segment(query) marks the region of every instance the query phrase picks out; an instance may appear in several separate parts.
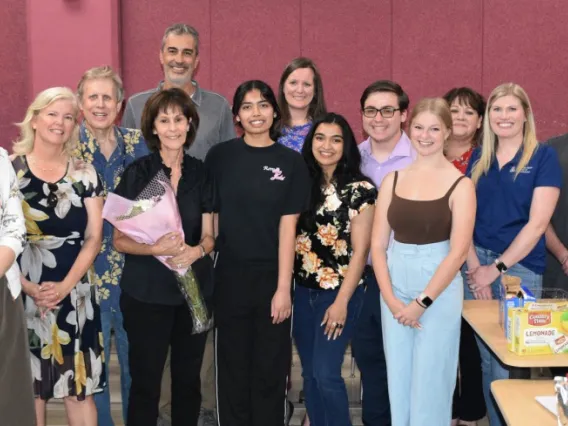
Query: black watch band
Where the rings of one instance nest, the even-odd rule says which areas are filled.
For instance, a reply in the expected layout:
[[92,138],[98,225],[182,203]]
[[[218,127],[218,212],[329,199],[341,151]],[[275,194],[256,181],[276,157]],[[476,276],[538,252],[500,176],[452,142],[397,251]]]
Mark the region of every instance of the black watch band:
[[499,259],[496,259],[494,263],[495,263],[496,267],[501,274],[505,273],[508,269],[506,265]]

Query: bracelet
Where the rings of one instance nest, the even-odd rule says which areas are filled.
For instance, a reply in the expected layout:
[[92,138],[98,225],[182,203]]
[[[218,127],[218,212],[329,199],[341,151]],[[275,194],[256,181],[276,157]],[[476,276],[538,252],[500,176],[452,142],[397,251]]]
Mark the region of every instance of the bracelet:
[[198,244],[198,245],[201,250],[201,258],[205,257],[206,253],[205,248],[200,244]]

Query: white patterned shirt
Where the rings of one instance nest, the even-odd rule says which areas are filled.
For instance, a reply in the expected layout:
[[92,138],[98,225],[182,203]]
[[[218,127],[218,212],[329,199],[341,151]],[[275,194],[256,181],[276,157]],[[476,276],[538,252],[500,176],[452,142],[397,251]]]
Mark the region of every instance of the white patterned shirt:
[[[0,148],[0,246],[5,246],[14,251],[16,258],[22,252],[26,234],[25,222],[22,210],[21,194],[20,193],[16,176],[7,152],[4,148]],[[21,291],[20,271],[15,261],[6,273],[6,277],[8,282],[8,287],[14,299],[18,297]]]

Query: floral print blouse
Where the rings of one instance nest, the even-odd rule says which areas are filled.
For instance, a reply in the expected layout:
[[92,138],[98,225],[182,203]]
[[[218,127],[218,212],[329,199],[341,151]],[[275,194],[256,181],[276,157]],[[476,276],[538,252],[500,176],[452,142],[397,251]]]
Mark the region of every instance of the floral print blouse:
[[366,181],[358,181],[347,184],[339,193],[333,183],[324,189],[325,200],[316,212],[316,216],[311,229],[306,229],[300,224],[296,240],[294,273],[297,284],[314,289],[334,290],[340,287],[347,272],[348,266],[353,252],[351,242],[351,220],[376,202],[377,191],[373,184]]
[[[80,127],[80,141],[74,155],[84,161],[93,165],[98,174],[103,186],[105,199],[108,192],[114,192],[126,167],[138,158],[148,155],[149,151],[140,130],[123,128],[118,126],[114,127],[117,146],[108,160],[104,157],[94,136],[83,122]],[[119,284],[124,264],[124,255],[118,252],[114,248],[112,240],[114,227],[107,221],[103,223],[103,238],[101,250],[94,263],[95,269],[95,282],[98,290],[101,306],[101,311],[108,312],[112,310],[119,311],[120,288]]]
[[311,121],[305,124],[297,126],[283,126],[281,131],[281,135],[278,139],[278,143],[279,143],[298,152],[301,152],[305,139],[311,128],[312,124]]
[[[16,257],[22,252],[26,236],[24,218],[22,211],[22,202],[17,179],[6,150],[0,148],[0,246],[5,246],[14,251]],[[17,298],[21,291],[20,272],[15,262],[6,273],[9,288],[14,299]]]
[[468,165],[470,159],[474,148],[473,145],[472,147],[464,153],[459,157],[451,161],[453,165],[465,175]]

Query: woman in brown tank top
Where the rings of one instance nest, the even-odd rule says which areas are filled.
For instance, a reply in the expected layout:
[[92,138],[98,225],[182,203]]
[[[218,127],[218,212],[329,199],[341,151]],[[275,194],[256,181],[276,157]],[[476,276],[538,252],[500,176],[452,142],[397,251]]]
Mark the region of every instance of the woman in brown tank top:
[[[449,425],[451,421],[452,398],[456,378],[463,292],[463,284],[459,269],[464,262],[471,243],[476,204],[474,186],[443,156],[444,141],[451,135],[452,119],[447,103],[442,99],[422,99],[413,109],[409,122],[411,140],[418,154],[415,162],[405,170],[389,174],[384,180],[379,193],[372,238],[372,256],[373,266],[381,292],[381,312],[393,426]],[[389,245],[391,231],[394,231],[394,241]]]

